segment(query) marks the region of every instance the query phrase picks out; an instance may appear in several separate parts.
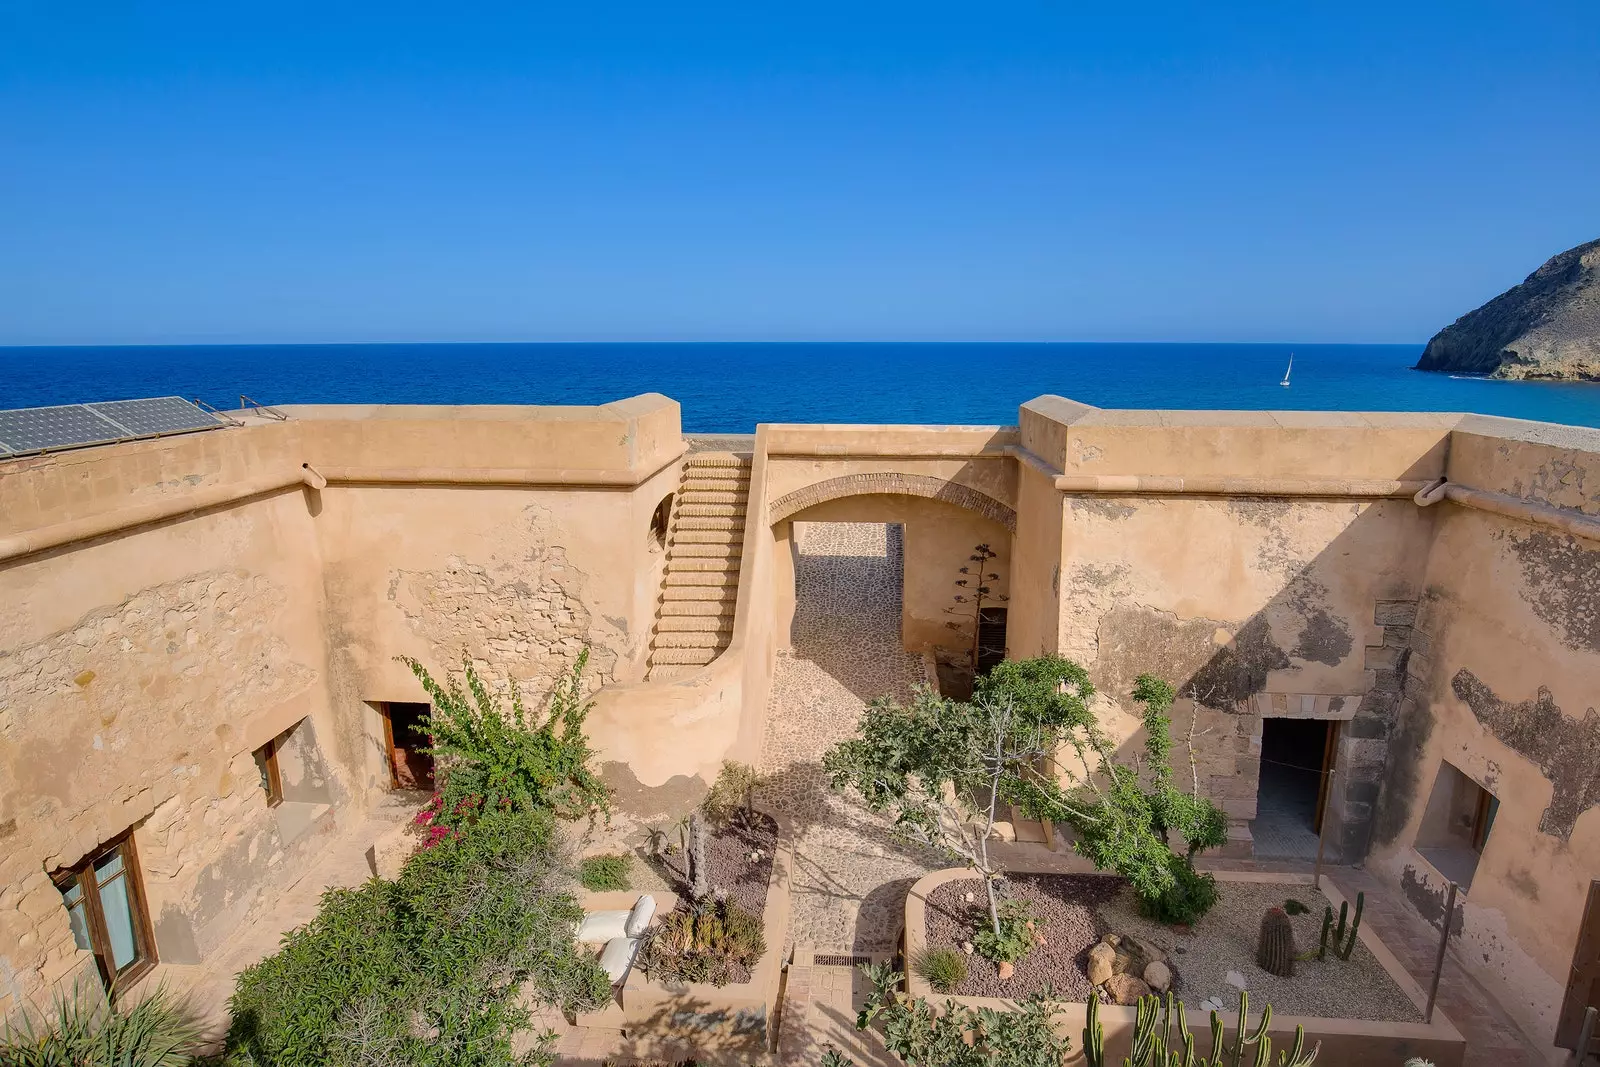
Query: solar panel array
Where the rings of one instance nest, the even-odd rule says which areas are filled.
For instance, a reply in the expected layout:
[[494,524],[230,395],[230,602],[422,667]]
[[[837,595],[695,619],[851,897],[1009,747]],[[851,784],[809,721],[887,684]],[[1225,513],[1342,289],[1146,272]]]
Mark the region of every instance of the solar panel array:
[[21,455],[219,428],[226,423],[179,396],[157,398],[31,408],[0,411],[0,457]]

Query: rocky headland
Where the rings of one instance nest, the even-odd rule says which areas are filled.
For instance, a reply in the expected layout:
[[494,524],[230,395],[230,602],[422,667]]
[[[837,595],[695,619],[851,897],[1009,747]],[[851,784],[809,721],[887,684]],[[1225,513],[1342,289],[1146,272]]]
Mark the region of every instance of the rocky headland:
[[1485,375],[1504,379],[1600,381],[1600,239],[1557,254],[1519,284],[1446,327],[1431,339],[1416,367],[1423,370]]

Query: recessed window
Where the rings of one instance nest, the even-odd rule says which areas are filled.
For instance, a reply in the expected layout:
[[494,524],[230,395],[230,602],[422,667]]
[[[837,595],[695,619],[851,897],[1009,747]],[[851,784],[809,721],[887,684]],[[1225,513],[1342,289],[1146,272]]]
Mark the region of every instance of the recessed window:
[[79,864],[53,876],[69,914],[69,922],[77,947],[94,953],[105,987],[120,991],[146,973],[157,961],[133,839],[130,833],[101,848]]
[[1487,844],[1499,807],[1499,799],[1449,762],[1442,761],[1416,839],[1416,850],[1443,875],[1464,887],[1470,886],[1479,858]]
[[277,807],[283,800],[282,777],[278,759],[278,753],[281,745],[287,736],[287,731],[254,751],[253,755],[260,777],[260,784],[266,797],[268,807]]
[[667,494],[656,507],[652,516],[650,530],[651,544],[653,548],[664,548],[670,524],[673,498],[672,494]]

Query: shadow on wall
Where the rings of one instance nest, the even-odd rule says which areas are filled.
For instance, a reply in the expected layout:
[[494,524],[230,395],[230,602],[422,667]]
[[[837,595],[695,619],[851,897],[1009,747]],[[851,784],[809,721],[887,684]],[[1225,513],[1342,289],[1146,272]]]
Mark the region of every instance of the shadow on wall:
[[[1061,607],[1066,651],[1094,649],[1091,675],[1098,689],[1131,716],[1137,713],[1130,696],[1137,675],[1150,670],[1178,686],[1180,700],[1173,713],[1174,769],[1222,808],[1236,827],[1256,817],[1263,718],[1342,719],[1327,813],[1327,859],[1352,863],[1364,857],[1400,707],[1411,635],[1434,516],[1407,499],[1329,500],[1274,498],[1152,498],[1068,497]],[[1218,606],[1252,600],[1262,605],[1241,618]],[[1197,614],[1185,617],[1148,602],[1197,604]],[[1123,741],[1121,756],[1129,759],[1143,740],[1141,731]]]

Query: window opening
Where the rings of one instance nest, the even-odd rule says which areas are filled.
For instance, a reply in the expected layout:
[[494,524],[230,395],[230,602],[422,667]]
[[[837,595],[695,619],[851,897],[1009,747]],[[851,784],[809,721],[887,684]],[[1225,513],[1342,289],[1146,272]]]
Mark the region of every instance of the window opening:
[[1486,846],[1499,808],[1499,799],[1447,760],[1441,762],[1415,841],[1416,850],[1444,876],[1465,887],[1469,887],[1480,857]]
[[673,494],[669,494],[662,499],[653,512],[650,528],[651,543],[654,548],[665,548],[671,517],[673,498]]
[[97,851],[75,867],[57,873],[54,878],[69,914],[69,922],[76,946],[94,953],[106,989],[118,993],[153,968],[157,957],[131,831]]
[[253,754],[259,772],[261,786],[266,796],[268,807],[275,807],[283,802],[282,778],[278,760],[278,753],[282,743],[287,736],[287,730],[256,750]]

